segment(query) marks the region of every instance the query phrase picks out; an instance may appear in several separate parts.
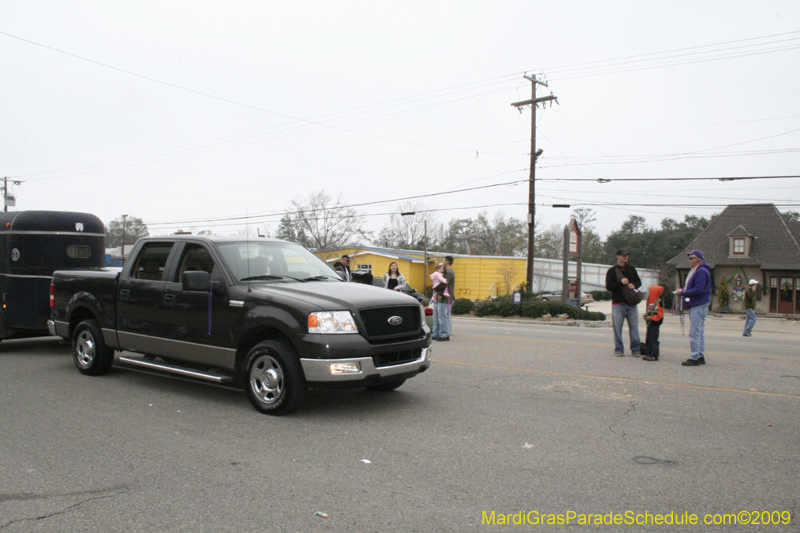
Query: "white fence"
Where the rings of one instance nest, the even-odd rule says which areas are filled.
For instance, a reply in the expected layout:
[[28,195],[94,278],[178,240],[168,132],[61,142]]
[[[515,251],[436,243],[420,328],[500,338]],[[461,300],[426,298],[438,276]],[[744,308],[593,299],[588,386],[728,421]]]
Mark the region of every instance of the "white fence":
[[[544,259],[536,258],[534,264],[533,292],[549,292],[562,289],[563,261],[559,260]],[[582,263],[581,288],[582,292],[589,292],[595,290],[606,290],[605,283],[607,271],[613,265],[606,265],[590,263]],[[638,268],[637,272],[642,282],[642,287],[646,291],[649,286],[658,284],[658,271]],[[568,279],[576,279],[577,263],[569,262]]]

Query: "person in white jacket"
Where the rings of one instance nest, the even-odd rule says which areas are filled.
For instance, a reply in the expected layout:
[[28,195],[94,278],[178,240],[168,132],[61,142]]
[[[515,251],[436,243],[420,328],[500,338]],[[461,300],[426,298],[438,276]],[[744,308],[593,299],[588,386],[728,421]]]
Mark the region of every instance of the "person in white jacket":
[[389,266],[388,272],[383,276],[384,284],[384,288],[399,291],[405,287],[405,278],[399,271],[398,266],[396,262],[392,262]]

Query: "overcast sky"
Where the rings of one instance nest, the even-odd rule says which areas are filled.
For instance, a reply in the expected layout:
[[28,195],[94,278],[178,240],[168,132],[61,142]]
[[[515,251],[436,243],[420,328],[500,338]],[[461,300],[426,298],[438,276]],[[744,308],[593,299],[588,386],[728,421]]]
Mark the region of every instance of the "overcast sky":
[[552,208],[554,203],[595,209],[597,230],[604,236],[634,213],[656,227],[664,217],[709,216],[730,203],[773,202],[783,210],[800,210],[799,179],[668,181],[662,179],[800,175],[800,1],[782,1],[437,1],[392,3],[371,1],[18,1],[0,0],[0,103],[0,174],[22,183],[9,186],[18,210],[64,210],[93,212],[106,223],[123,214],[142,218],[154,234],[207,229],[223,235],[260,227],[273,231],[292,200],[322,189],[367,215],[367,227],[377,233],[404,198],[415,196],[443,222],[485,211],[526,219],[532,110],[510,106],[532,96],[526,73],[547,81],[536,96],[556,95],[559,103],[540,106],[537,115],[537,147],[544,150],[536,169],[537,219],[545,226],[567,223],[570,210]]

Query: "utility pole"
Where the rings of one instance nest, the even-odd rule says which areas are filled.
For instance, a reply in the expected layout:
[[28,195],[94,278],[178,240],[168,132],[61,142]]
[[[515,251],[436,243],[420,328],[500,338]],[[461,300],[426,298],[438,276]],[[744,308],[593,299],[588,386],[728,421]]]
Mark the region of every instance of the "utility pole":
[[123,220],[122,237],[122,248],[121,246],[122,254],[121,252],[122,258],[122,262],[124,266],[125,260],[125,249],[124,249],[126,238],[126,220],[128,215],[126,214],[121,215],[121,216]]
[[[8,186],[8,182],[10,178],[4,176],[3,181],[3,187],[2,185],[4,204],[4,212],[8,212],[8,206],[15,206],[15,197],[9,194]],[[23,181],[12,180],[13,185],[20,185]]]
[[529,231],[528,240],[528,255],[526,277],[528,291],[532,293],[534,268],[534,239],[535,217],[535,168],[537,159],[544,152],[540,148],[537,152],[536,145],[536,111],[539,103],[556,100],[556,96],[550,95],[543,97],[537,98],[536,93],[537,85],[548,87],[547,83],[536,79],[535,75],[523,76],[532,83],[532,99],[510,104],[521,110],[522,107],[532,105],[531,136],[530,167],[529,176],[529,198],[528,227]]

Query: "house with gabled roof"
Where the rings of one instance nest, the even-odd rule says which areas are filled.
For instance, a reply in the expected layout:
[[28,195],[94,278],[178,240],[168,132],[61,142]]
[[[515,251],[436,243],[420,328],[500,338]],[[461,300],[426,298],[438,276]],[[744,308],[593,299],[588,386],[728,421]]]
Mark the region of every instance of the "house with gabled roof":
[[[800,222],[786,221],[774,204],[744,204],[729,206],[710,223],[708,227],[689,244],[683,252],[667,262],[677,269],[681,287],[690,269],[687,253],[697,248],[703,251],[705,260],[712,269],[712,280],[716,291],[724,278],[731,292],[730,311],[743,313],[744,291],[750,279],[757,279],[760,285],[757,295],[756,313],[778,315],[800,315]],[[718,306],[718,300],[712,297],[712,309]]]

